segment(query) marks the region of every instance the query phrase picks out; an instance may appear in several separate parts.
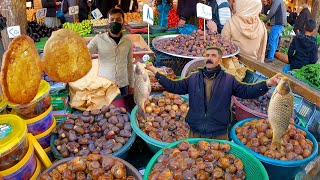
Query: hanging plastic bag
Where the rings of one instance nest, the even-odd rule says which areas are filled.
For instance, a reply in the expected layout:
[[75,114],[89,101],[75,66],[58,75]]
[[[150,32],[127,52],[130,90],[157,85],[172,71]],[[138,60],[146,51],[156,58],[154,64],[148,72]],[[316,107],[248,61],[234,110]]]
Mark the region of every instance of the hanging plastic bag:
[[182,27],[178,27],[178,30],[180,34],[191,34],[194,32],[192,31],[197,31],[198,29],[198,27],[194,25],[190,24],[186,24]]
[[159,11],[159,15],[158,24],[160,26],[167,27],[168,25],[168,14],[170,10],[170,6],[166,4],[166,0],[162,0],[162,4],[157,7],[158,11]]

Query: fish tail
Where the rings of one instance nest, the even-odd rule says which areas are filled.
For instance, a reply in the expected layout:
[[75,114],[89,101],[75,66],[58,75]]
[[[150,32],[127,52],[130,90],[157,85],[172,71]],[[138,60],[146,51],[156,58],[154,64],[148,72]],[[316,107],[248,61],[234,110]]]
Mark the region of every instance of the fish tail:
[[271,145],[271,149],[274,150],[278,149],[279,151],[281,148],[281,138],[275,137],[275,136],[274,134],[272,140]]

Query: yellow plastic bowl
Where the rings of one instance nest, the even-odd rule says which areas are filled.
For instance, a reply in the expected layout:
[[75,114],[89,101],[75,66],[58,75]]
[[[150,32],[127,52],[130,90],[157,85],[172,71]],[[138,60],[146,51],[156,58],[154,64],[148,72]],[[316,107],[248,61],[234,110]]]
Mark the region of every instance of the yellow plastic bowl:
[[37,166],[37,163],[34,151],[34,146],[32,145],[32,141],[30,141],[28,135],[27,136],[27,140],[29,145],[28,150],[26,154],[21,161],[14,166],[6,170],[2,171],[0,171],[0,177],[4,178],[2,179],[5,180],[17,180],[22,178],[20,177],[25,177],[23,178],[27,179],[31,178],[34,173]]
[[34,173],[30,179],[31,180],[36,180],[39,175],[40,175],[41,167],[41,163],[38,158],[36,158],[37,164],[37,165],[36,169]]
[[53,121],[52,125],[49,129],[42,133],[35,136],[34,136],[38,141],[44,150],[45,149],[47,148],[50,147],[50,139],[52,132],[53,129],[56,125],[56,121],[54,117],[53,116]]

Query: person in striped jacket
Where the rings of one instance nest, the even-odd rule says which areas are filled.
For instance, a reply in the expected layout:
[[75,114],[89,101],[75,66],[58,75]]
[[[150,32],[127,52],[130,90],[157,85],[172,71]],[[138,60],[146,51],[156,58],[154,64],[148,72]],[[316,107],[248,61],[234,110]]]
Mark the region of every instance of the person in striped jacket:
[[223,30],[224,25],[231,16],[232,12],[231,13],[231,8],[229,3],[228,0],[207,0],[207,5],[212,7],[212,20],[208,21],[207,24],[207,28],[208,26],[209,30],[212,25],[214,21],[217,26],[217,29],[218,33],[221,33],[222,28]]

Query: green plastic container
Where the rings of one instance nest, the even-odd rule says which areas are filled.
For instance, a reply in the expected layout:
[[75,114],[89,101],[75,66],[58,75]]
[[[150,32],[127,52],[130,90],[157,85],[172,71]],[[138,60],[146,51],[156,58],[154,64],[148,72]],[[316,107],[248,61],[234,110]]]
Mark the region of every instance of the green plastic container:
[[[231,148],[229,153],[234,154],[237,158],[241,159],[244,165],[244,171],[246,174],[246,180],[269,180],[269,178],[267,172],[261,162],[255,157],[250,153],[240,146],[236,144],[229,141],[223,140],[219,140],[200,138],[189,138],[191,139],[181,140],[170,144],[165,148],[175,148],[180,142],[185,141],[189,142],[191,144],[197,144],[200,140],[204,140],[208,142],[212,142],[225,143],[230,144]],[[152,158],[149,162],[146,168],[143,179],[148,180],[148,176],[151,172],[153,167],[157,162],[157,158],[162,154],[162,150],[159,150]]]
[[[134,132],[145,141],[147,146],[151,151],[155,153],[159,151],[161,149],[165,147],[171,143],[167,143],[159,141],[150,137],[141,130],[138,125],[136,117],[136,113],[138,108],[139,107],[135,106],[132,111],[130,116],[131,126]],[[183,101],[188,101],[188,97],[184,95],[179,95],[185,100]],[[155,94],[155,96],[162,96],[159,94]]]

